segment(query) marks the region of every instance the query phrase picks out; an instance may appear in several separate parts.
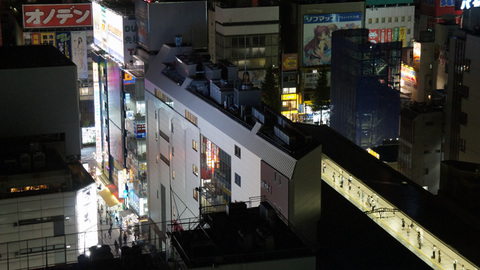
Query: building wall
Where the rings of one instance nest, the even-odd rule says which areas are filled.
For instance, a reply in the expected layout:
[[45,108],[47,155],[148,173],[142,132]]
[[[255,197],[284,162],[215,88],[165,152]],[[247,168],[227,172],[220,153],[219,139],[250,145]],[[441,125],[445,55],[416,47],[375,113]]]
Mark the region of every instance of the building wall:
[[[480,115],[478,112],[478,104],[480,104],[480,87],[478,83],[478,77],[480,73],[480,67],[479,63],[480,59],[480,54],[478,50],[480,46],[480,36],[467,35],[465,51],[465,59],[468,61],[464,63],[459,63],[461,69],[464,69],[463,76],[463,86],[468,89],[468,97],[461,99],[461,121],[465,120],[466,123],[460,125],[460,138],[465,141],[463,148],[459,153],[459,160],[469,162],[480,163],[480,142],[478,139],[480,136]],[[469,67],[469,71],[465,70]]]
[[[75,208],[76,196],[75,192],[65,192],[44,195],[30,196],[0,200],[0,253],[2,256],[0,263],[0,269],[25,269],[27,266],[31,268],[41,267],[45,266],[48,259],[48,264],[52,265],[60,263],[76,261],[78,255],[77,248],[76,210]],[[56,222],[42,222],[32,220],[32,224],[16,226],[15,223],[33,219],[49,218],[61,216]],[[45,246],[52,246],[58,250],[50,251],[47,256],[44,252],[39,252],[38,249]],[[65,245],[70,247],[65,255]],[[23,254],[17,254],[19,252]]]
[[369,29],[386,29],[384,30],[392,29],[393,32],[396,27],[399,32],[403,31],[402,28],[405,28],[403,36],[400,32],[399,37],[402,42],[404,47],[412,47],[412,40],[414,36],[414,24],[415,18],[414,14],[415,10],[415,5],[409,5],[407,6],[377,6],[367,7],[365,11],[365,27]]
[[2,83],[2,90],[3,96],[0,102],[0,111],[2,115],[7,115],[12,117],[1,117],[0,124],[3,128],[0,132],[0,137],[26,136],[42,134],[65,133],[65,155],[70,156],[75,155],[80,156],[81,137],[80,126],[79,97],[77,79],[77,68],[73,64],[68,66],[31,68],[27,69],[4,69],[0,71],[0,79]]
[[207,14],[206,1],[170,2],[159,2],[151,3],[141,0],[135,1],[135,13],[137,21],[139,44],[147,50],[152,51],[160,50],[164,43],[174,43],[176,34],[183,36],[183,42],[192,44],[198,48],[206,48],[208,39],[207,34]]

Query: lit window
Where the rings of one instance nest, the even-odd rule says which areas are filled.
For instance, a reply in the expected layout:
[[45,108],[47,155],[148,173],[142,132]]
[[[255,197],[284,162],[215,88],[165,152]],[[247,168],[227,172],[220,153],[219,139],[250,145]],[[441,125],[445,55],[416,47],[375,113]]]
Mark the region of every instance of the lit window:
[[172,179],[175,179],[175,170],[172,170]]
[[384,23],[386,22],[386,18],[384,17],[383,16],[381,22]]
[[193,175],[194,173],[197,177],[198,175],[198,168],[194,163],[193,166]]
[[199,193],[198,188],[194,188],[193,191],[193,198],[197,201],[198,201]]
[[198,143],[194,140],[192,140],[192,148],[196,151],[198,151]]
[[375,18],[375,23],[379,23],[379,18]]
[[368,21],[369,24],[372,24],[373,21],[372,18],[369,18]]

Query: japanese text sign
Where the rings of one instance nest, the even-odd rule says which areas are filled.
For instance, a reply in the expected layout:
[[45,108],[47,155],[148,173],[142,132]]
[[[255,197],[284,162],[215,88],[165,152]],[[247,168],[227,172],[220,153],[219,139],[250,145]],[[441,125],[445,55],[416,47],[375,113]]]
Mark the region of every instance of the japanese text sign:
[[44,28],[67,27],[92,26],[91,4],[45,4],[41,5],[23,5],[23,22],[24,28]]

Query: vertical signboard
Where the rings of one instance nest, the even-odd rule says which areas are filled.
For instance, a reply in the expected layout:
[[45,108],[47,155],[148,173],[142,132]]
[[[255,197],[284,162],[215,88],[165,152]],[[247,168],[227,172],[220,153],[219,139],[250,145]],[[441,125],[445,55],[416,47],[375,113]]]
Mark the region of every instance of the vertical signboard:
[[55,37],[55,32],[44,32],[40,33],[40,43],[44,45],[48,45],[49,44],[55,46],[56,46]]
[[31,38],[32,36],[32,39],[31,44],[33,45],[37,45],[41,44],[40,39],[40,33],[32,33]]
[[352,13],[321,14],[317,15],[304,15],[303,36],[303,62],[304,66],[312,66],[330,64],[331,62],[331,42],[332,32],[339,29],[353,29],[361,27],[362,21],[362,16],[361,12],[356,12]]
[[133,61],[133,57],[137,43],[137,28],[135,20],[125,19],[124,18],[123,39],[123,44],[122,44],[124,48],[123,52],[124,62],[126,63],[130,63],[128,62]]
[[102,151],[101,128],[101,112],[100,103],[101,105],[100,96],[99,76],[98,69],[98,64],[95,62],[92,63],[93,73],[93,79],[94,101],[94,117],[95,121],[96,153],[96,159],[98,163],[103,161]]
[[72,46],[71,44],[72,52],[72,61],[77,65],[78,77],[80,79],[84,79],[88,78],[87,58],[86,31],[75,31],[71,33],[71,38]]
[[58,50],[68,58],[71,59],[71,36],[70,32],[57,32],[56,35],[56,46]]

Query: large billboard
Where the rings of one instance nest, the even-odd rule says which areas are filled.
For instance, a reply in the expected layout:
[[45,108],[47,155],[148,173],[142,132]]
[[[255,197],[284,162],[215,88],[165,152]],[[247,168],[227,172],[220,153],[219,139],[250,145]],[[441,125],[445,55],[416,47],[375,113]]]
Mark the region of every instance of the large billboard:
[[118,60],[122,62],[130,62],[133,58],[134,50],[136,46],[136,29],[135,20],[128,18],[116,13],[111,10],[101,6],[97,3],[92,3],[93,19],[94,43]]
[[72,27],[81,27],[92,26],[91,5],[90,3],[81,4],[77,3],[70,4],[45,4],[23,5],[22,8],[23,22],[24,28],[49,28]]
[[303,36],[303,62],[304,66],[308,66],[327,65],[331,63],[331,42],[332,32],[339,29],[351,29],[360,28],[362,23],[362,12],[352,12],[350,13],[337,13],[313,15],[304,15]]

